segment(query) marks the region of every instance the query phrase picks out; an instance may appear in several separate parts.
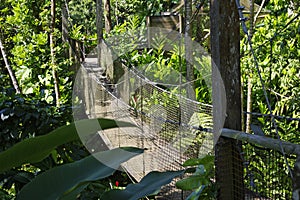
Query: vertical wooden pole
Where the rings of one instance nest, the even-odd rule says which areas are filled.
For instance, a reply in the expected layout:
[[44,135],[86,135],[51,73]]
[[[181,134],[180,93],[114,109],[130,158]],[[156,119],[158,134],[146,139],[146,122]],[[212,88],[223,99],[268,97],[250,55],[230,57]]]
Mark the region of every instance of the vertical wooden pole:
[[56,9],[56,0],[51,0],[51,16],[50,33],[49,37],[50,47],[51,63],[52,71],[52,76],[54,83],[55,98],[56,102],[56,106],[59,107],[60,105],[60,97],[59,84],[59,80],[56,68],[57,68],[55,58],[55,43],[54,39],[55,29]]
[[186,81],[191,83],[188,85],[193,87],[187,87],[187,97],[191,99],[195,99],[195,93],[193,89],[194,88],[194,84],[192,81],[194,80],[194,73],[193,68],[194,66],[187,61],[190,61],[190,63],[193,58],[192,55],[193,50],[192,47],[190,38],[192,37],[192,12],[192,0],[185,0],[184,3],[184,7],[185,13],[184,17],[185,27],[184,31],[185,39],[185,49],[186,69]]
[[[247,106],[246,110],[248,113],[252,112],[252,86],[253,88],[252,79],[252,74],[253,74],[251,69],[250,68],[248,72],[247,87]],[[250,17],[250,22],[249,37],[252,38],[254,31],[254,0],[249,0],[250,6],[250,14],[249,19]],[[252,116],[251,114],[247,114],[246,117],[246,132],[249,133],[250,133],[251,130],[250,125],[252,120]]]
[[102,0],[96,0],[96,18],[97,34],[97,48],[98,62],[98,66],[101,67],[101,45],[103,38],[103,26],[102,17],[103,13],[102,4]]
[[[211,22],[211,48],[213,67],[213,105],[214,129],[219,129],[221,128],[219,123],[224,115],[225,119],[224,127],[237,130],[241,130],[241,96],[240,65],[239,61],[240,53],[240,31],[238,11],[234,0],[211,0],[210,18]],[[232,200],[239,200],[244,199],[243,174],[243,162],[241,158],[241,143],[235,140],[222,137],[220,137],[217,142],[215,150],[216,181],[218,188],[218,192],[217,199]],[[214,76],[215,72],[219,70],[223,82]],[[225,90],[225,95],[222,89],[223,86]]]
[[105,9],[104,13],[105,23],[105,28],[106,34],[110,33],[111,29],[112,29],[111,14],[111,4],[110,0],[104,0],[104,11]]

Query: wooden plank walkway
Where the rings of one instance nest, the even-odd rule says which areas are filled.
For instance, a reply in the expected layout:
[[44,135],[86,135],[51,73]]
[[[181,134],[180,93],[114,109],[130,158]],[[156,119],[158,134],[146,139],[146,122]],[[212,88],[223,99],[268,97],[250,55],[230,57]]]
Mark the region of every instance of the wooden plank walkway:
[[83,64],[88,74],[90,83],[86,84],[89,88],[92,84],[92,90],[98,90],[93,92],[93,95],[85,95],[87,99],[84,102],[88,102],[87,107],[87,113],[90,118],[96,118],[103,117],[121,121],[126,121],[137,125],[137,128],[117,128],[103,131],[99,131],[103,144],[104,142],[102,149],[111,149],[119,147],[131,146],[146,149],[144,154],[133,158],[121,166],[137,181],[140,181],[145,175],[151,171],[156,171],[177,170],[181,169],[181,163],[188,159],[180,153],[180,149],[173,146],[159,136],[159,133],[155,133],[155,128],[148,124],[142,122],[140,118],[132,115],[129,110],[127,105],[126,105],[120,100],[112,96],[106,89],[106,88],[100,85],[95,87],[98,83],[99,79],[105,81],[103,75],[103,70],[97,66],[97,57],[88,57]]
[[[104,116],[111,119],[130,122],[137,125],[138,127],[123,128],[119,128],[111,129],[103,131],[99,131],[99,134],[103,140],[108,149],[131,146],[146,149],[144,154],[135,157],[130,160],[122,165],[127,172],[137,181],[139,181],[148,173],[152,171],[156,171],[177,170],[181,169],[180,165],[187,157],[182,156],[178,149],[169,144],[157,135],[152,133],[150,126],[144,123],[141,127],[142,122],[137,118],[135,118],[130,115],[128,110],[124,110],[124,108],[120,108],[116,99],[109,104],[105,106],[97,105],[95,111],[96,111],[92,117],[102,117]],[[120,116],[120,113],[126,113],[124,112],[128,113],[122,116]]]

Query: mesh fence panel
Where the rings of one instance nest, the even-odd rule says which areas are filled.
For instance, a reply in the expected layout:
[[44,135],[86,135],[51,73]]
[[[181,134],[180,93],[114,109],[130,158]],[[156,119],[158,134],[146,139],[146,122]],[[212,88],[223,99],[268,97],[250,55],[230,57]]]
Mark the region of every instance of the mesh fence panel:
[[[291,176],[290,176],[288,168],[284,160],[284,157],[282,153],[277,151],[245,142],[243,145],[244,153],[244,163],[246,195],[247,199],[292,199],[292,193],[293,189]],[[287,125],[287,121],[283,119],[277,120],[277,124],[282,136],[282,139],[292,142],[292,137],[287,138],[284,134],[284,130]],[[264,131],[267,135],[265,136],[272,138],[277,139],[277,136],[273,127],[263,127]],[[289,164],[292,169],[296,160],[296,155],[286,155]],[[259,120],[257,116],[252,116],[254,122]],[[298,122],[294,121],[293,124],[295,131]],[[266,121],[271,120],[268,117],[264,117]],[[286,134],[290,132],[287,130]]]
[[[212,127],[212,106],[203,104],[186,98],[179,93],[185,90],[176,86],[167,90],[157,86],[140,77],[134,71],[129,70],[121,81],[112,88],[110,84],[104,85],[102,81],[97,80],[96,74],[90,73],[98,84],[95,93],[96,99],[94,103],[94,111],[90,114],[94,117],[102,117],[111,118],[117,120],[130,122],[137,125],[137,128],[122,128],[102,131],[100,135],[109,148],[113,148],[125,146],[133,146],[147,149],[145,153],[130,160],[123,165],[129,173],[138,181],[144,176],[151,171],[159,171],[178,170],[182,169],[182,163],[189,158],[193,158],[211,153],[213,146],[213,134],[207,131],[203,131],[203,127],[210,131]],[[180,199],[187,196],[188,193],[184,194],[181,190],[176,189],[174,180],[170,185],[166,186],[162,189],[163,193],[161,199],[168,197],[168,199]]]

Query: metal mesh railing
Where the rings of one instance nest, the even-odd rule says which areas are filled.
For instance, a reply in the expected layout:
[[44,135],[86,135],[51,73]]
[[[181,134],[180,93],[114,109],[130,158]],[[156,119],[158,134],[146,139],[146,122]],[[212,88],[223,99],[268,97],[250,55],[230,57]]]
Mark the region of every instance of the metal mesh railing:
[[[104,116],[110,118],[123,121],[129,121],[137,125],[140,128],[121,128],[116,131],[109,132],[101,135],[107,137],[110,148],[122,146],[135,146],[147,149],[146,153],[139,158],[125,164],[129,172],[138,180],[150,171],[157,170],[161,171],[182,169],[181,165],[186,159],[208,154],[213,151],[213,135],[211,131],[212,125],[212,106],[200,103],[189,99],[179,93],[184,93],[185,88],[181,88],[178,86],[169,87],[167,90],[140,76],[133,70],[128,70],[118,84],[110,84],[104,81],[98,79],[96,75],[91,71],[89,73],[91,80],[95,82],[96,88],[88,98],[92,96],[95,101],[87,100],[92,108],[90,115],[100,117]],[[292,199],[292,180],[288,174],[288,170],[281,153],[267,148],[250,143],[243,142],[243,149],[234,158],[243,160],[244,175],[245,199]],[[165,194],[169,193],[170,199],[173,193],[181,198],[182,194],[180,190],[175,190],[174,184],[165,188]],[[291,166],[293,166],[296,157],[293,155],[288,155],[288,159]],[[286,118],[280,118],[279,128],[283,131]],[[272,133],[272,127],[268,127],[263,130]],[[267,135],[276,139],[275,134]],[[297,126],[297,120],[292,126]],[[261,115],[257,117],[269,117]],[[255,115],[253,119],[255,122]]]

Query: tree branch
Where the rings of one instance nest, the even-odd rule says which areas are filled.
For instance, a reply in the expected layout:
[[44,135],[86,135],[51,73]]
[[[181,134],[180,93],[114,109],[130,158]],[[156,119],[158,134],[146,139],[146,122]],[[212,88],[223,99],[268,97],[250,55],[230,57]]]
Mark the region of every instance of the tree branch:
[[3,59],[5,63],[5,65],[9,73],[9,75],[11,79],[14,89],[15,87],[16,93],[21,93],[21,91],[18,83],[14,73],[8,62],[7,57],[5,52],[4,47],[2,43],[1,38],[0,39],[0,47],[2,54]]

